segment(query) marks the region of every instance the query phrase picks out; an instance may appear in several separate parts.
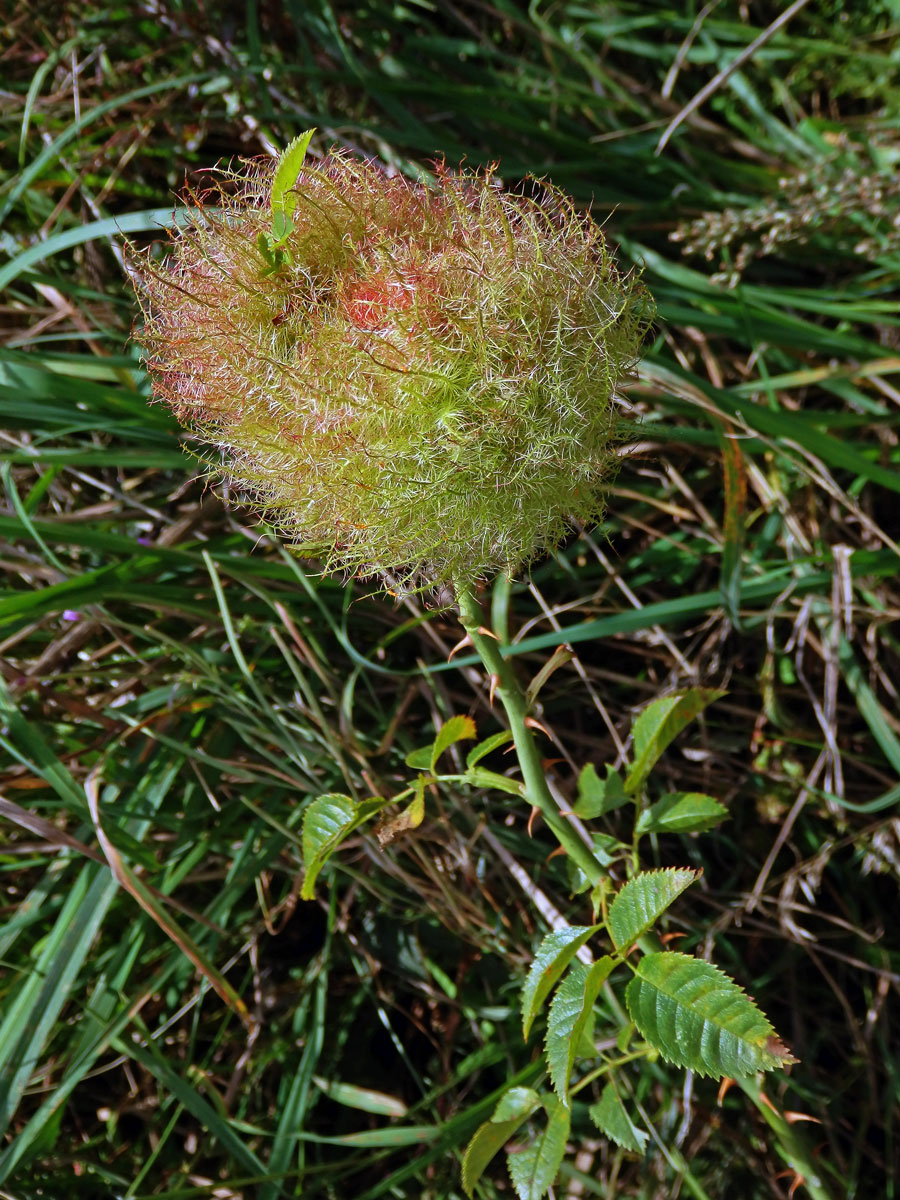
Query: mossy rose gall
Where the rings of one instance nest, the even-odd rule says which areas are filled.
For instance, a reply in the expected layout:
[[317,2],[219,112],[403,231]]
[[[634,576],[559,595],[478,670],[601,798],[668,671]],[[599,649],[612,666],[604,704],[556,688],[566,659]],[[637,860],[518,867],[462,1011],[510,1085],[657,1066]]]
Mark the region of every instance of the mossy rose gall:
[[513,571],[559,543],[574,521],[590,523],[598,519],[610,469],[614,389],[635,361],[651,308],[639,282],[618,272],[599,228],[553,186],[534,182],[528,195],[504,193],[490,171],[454,173],[439,167],[433,185],[418,185],[341,152],[312,164],[303,160],[285,187],[285,159],[277,166],[254,164],[230,174],[207,206],[198,201],[166,264],[136,263],[145,321],[139,334],[158,396],[220,452],[212,464],[263,505],[294,544],[325,557],[327,567],[372,576],[388,574],[410,587],[465,586],[498,570]]

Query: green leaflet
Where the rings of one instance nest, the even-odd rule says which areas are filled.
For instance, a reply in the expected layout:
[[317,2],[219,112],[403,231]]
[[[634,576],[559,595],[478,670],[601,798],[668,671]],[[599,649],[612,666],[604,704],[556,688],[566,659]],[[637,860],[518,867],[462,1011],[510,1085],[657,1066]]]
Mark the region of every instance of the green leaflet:
[[593,1019],[593,1007],[600,989],[616,964],[611,957],[605,956],[591,966],[577,964],[570,970],[557,990],[549,1011],[546,1039],[546,1055],[551,1081],[561,1101],[567,1105],[570,1077],[575,1059],[579,1056],[582,1039],[587,1033],[589,1037]]
[[521,1117],[497,1123],[490,1121],[486,1122],[479,1128],[467,1147],[462,1166],[462,1183],[467,1196],[471,1197],[475,1186],[488,1164],[524,1122],[525,1118]]
[[424,747],[420,747],[406,755],[405,760],[406,765],[416,770],[429,771],[431,768],[433,749],[433,744]]
[[406,765],[419,770],[435,770],[437,762],[443,753],[451,746],[461,740],[471,740],[477,736],[474,722],[469,716],[458,715],[450,718],[440,727],[433,742],[428,746],[418,748],[405,757]]
[[431,762],[431,769],[434,769],[439,758],[450,746],[461,740],[470,740],[476,737],[476,729],[474,721],[469,716],[460,715],[449,718],[441,727],[434,741]]
[[519,1200],[541,1200],[554,1182],[564,1155],[570,1127],[570,1114],[568,1109],[553,1097],[545,1097],[544,1104],[548,1117],[546,1127],[523,1148],[508,1154],[508,1163],[511,1180]]
[[591,819],[605,814],[618,808],[629,800],[620,776],[613,768],[607,766],[605,780],[600,779],[594,766],[589,763],[582,770],[578,779],[578,798],[574,808],[575,814],[583,819]]
[[313,898],[316,878],[330,856],[350,833],[383,808],[389,802],[379,797],[358,803],[348,796],[340,794],[328,794],[317,798],[310,803],[305,812],[302,829],[302,849],[305,873],[301,893],[302,900]]
[[687,955],[670,951],[645,955],[639,962],[625,992],[628,1010],[642,1036],[668,1061],[716,1078],[746,1076],[797,1061],[777,1038],[772,1025],[740,987],[716,967]]
[[471,1139],[466,1150],[462,1167],[462,1183],[467,1196],[471,1197],[475,1186],[489,1163],[523,1123],[540,1104],[540,1098],[532,1089],[525,1087],[512,1087],[498,1101],[490,1120],[481,1125]]
[[617,1093],[614,1083],[610,1082],[604,1088],[599,1101],[590,1107],[589,1112],[590,1117],[601,1131],[618,1145],[627,1150],[641,1155],[645,1153],[649,1135],[635,1126]]
[[728,810],[718,801],[707,795],[699,793],[669,793],[640,814],[635,824],[635,833],[640,835],[648,832],[691,833],[701,832],[709,829],[728,817]]
[[625,790],[633,795],[642,787],[652,768],[666,748],[682,729],[711,703],[726,693],[719,690],[694,688],[684,692],[657,700],[646,706],[635,720],[633,728],[633,751],[634,759],[625,781]]
[[467,768],[473,768],[485,757],[494,750],[512,741],[512,733],[508,730],[503,730],[490,736],[479,743],[468,754],[466,760]]
[[534,1020],[547,997],[576,953],[594,933],[600,929],[599,924],[589,927],[565,927],[550,933],[543,939],[523,985],[521,997],[521,1006],[523,1021],[523,1036],[527,1039]]
[[476,765],[468,770],[465,777],[467,783],[479,788],[497,790],[520,797],[524,796],[524,786],[521,782]]
[[607,924],[609,931],[618,951],[625,951],[652,927],[669,906],[698,877],[699,872],[684,868],[672,868],[640,873],[621,888],[610,905]]
[[523,1086],[516,1086],[508,1089],[498,1102],[491,1118],[491,1122],[500,1123],[516,1118],[524,1119],[531,1115],[540,1105],[540,1097],[532,1088]]

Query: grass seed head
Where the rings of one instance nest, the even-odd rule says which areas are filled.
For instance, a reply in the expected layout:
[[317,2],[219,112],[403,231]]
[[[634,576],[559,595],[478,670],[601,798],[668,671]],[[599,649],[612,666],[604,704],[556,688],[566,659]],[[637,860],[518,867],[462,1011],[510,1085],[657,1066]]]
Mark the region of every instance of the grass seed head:
[[139,335],[157,395],[218,451],[216,467],[267,509],[282,530],[303,552],[324,554],[328,568],[370,576],[389,575],[412,589],[468,584],[500,570],[512,572],[558,544],[574,522],[596,522],[613,461],[613,397],[617,384],[635,362],[652,308],[638,280],[619,274],[599,228],[555,187],[534,182],[528,195],[503,193],[492,173],[438,171],[434,184],[422,187],[342,152],[304,166],[292,191],[289,230],[272,256],[271,167],[250,163],[205,205],[194,196],[195,210],[162,267],[142,259],[136,272],[145,320]]

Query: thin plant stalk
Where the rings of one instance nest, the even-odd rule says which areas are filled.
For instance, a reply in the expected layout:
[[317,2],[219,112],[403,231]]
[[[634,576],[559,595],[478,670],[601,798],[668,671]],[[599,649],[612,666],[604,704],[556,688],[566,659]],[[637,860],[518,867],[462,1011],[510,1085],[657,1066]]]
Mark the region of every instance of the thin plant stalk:
[[532,730],[526,722],[528,715],[526,697],[510,663],[503,657],[498,639],[484,626],[481,606],[470,589],[458,586],[456,596],[462,625],[489,675],[496,679],[496,692],[506,712],[525,787],[525,798],[538,810],[572,862],[578,866],[593,886],[606,874],[592,852],[561,813],[549,789],[539,751]]

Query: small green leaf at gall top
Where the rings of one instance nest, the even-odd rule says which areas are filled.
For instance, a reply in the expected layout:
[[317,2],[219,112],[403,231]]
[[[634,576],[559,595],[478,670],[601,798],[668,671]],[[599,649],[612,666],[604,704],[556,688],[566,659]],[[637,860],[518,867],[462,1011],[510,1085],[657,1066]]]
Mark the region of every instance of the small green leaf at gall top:
[[522,989],[521,1008],[523,1019],[523,1036],[527,1040],[533,1023],[548,996],[579,949],[601,928],[598,924],[590,927],[564,927],[548,934],[541,942]]
[[280,155],[272,181],[270,196],[270,209],[273,217],[280,212],[290,217],[296,208],[299,199],[292,190],[296,184],[305,160],[310,141],[315,132],[314,128],[299,135],[290,142]]
[[431,763],[431,769],[433,770],[440,756],[451,746],[458,741],[474,739],[477,735],[474,721],[469,716],[453,716],[440,727],[434,742]]
[[685,868],[670,868],[639,873],[619,890],[609,907],[607,925],[615,946],[620,952],[624,952],[649,930],[678,896],[699,877],[700,872]]
[[643,1038],[669,1062],[715,1078],[749,1076],[757,1072],[779,1068],[797,1061],[780,1041],[769,1021],[737,984],[717,968],[701,960],[677,952],[667,951],[645,955],[634,967],[635,974],[625,990],[627,1008]]
[[567,1105],[570,1078],[574,1063],[582,1048],[583,1038],[593,1024],[593,1008],[601,987],[615,966],[614,960],[607,955],[589,966],[580,963],[573,965],[559,986],[549,1009],[545,1047],[545,1052],[552,1084],[562,1102]]
[[590,1107],[589,1112],[590,1117],[601,1131],[618,1145],[624,1149],[640,1155],[645,1154],[649,1135],[635,1126],[627,1112],[613,1084],[609,1082],[603,1090],[599,1101]]
[[592,764],[587,764],[580,773],[578,781],[578,798],[573,810],[578,817],[587,820],[602,816],[628,802],[630,798],[625,791],[621,778],[615,770],[607,765],[605,780],[601,780]]
[[652,832],[665,833],[699,833],[710,829],[729,816],[728,810],[719,802],[710,796],[699,793],[669,793],[643,811],[635,822],[635,833],[640,835]]
[[544,1099],[544,1106],[547,1111],[547,1124],[521,1149],[514,1150],[508,1154],[509,1173],[517,1196],[520,1200],[542,1200],[555,1180],[564,1156],[570,1129],[570,1112],[552,1096]]
[[682,693],[665,697],[652,702],[644,708],[635,721],[633,727],[633,762],[626,777],[624,788],[630,794],[634,794],[642,787],[647,777],[665,749],[678,734],[710,704],[726,693],[719,690],[694,688]]

